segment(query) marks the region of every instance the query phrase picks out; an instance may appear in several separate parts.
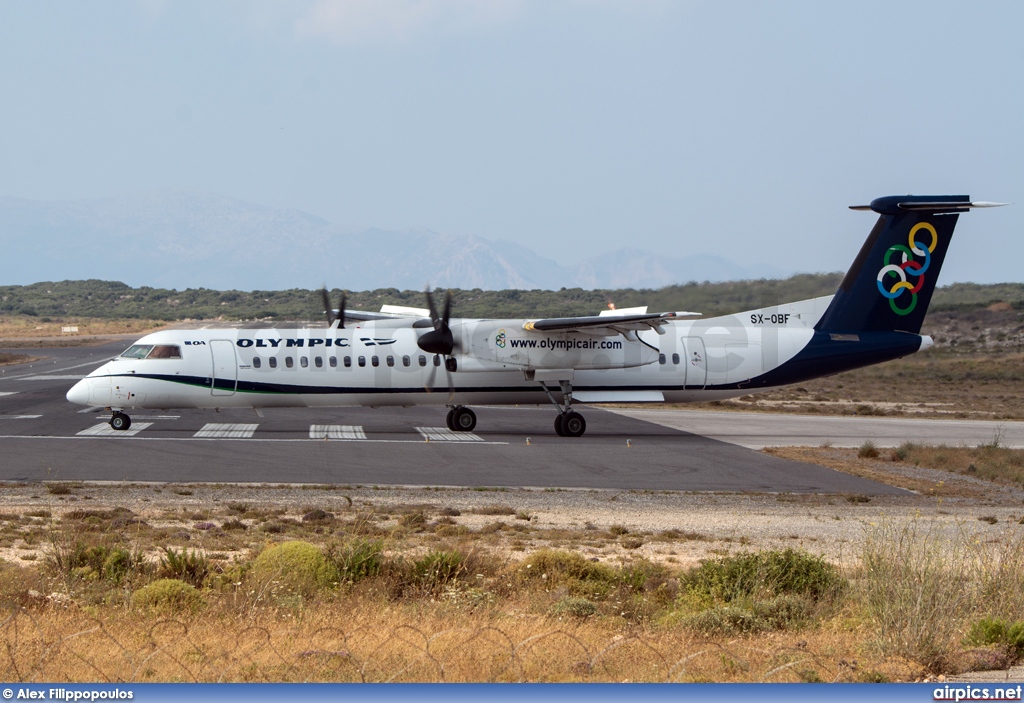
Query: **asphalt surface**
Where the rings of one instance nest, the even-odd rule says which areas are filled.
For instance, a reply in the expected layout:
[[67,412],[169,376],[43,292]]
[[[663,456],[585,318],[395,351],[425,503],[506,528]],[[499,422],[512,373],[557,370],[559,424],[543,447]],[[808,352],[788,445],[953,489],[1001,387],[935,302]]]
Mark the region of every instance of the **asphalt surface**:
[[[655,418],[584,407],[589,429],[583,438],[559,438],[552,432],[553,409],[545,407],[477,408],[477,431],[461,437],[444,428],[444,408],[404,408],[268,409],[262,419],[250,410],[138,410],[130,413],[134,424],[129,432],[113,434],[105,424],[108,412],[69,404],[63,396],[75,381],[126,347],[122,340],[107,346],[12,351],[48,357],[44,362],[4,367],[0,373],[0,481],[85,480],[245,482],[488,487],[545,487],[693,491],[896,494],[904,491],[817,466],[779,459],[718,438],[684,430],[692,420],[666,422],[667,414]],[[719,431],[742,419],[736,414],[696,413],[711,419]]]

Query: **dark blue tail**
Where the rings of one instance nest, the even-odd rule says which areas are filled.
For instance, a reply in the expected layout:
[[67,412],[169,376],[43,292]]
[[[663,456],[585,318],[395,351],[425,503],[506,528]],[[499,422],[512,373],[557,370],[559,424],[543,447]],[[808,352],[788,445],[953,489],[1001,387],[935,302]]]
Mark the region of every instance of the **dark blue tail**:
[[842,333],[854,333],[864,331],[901,331],[919,334],[959,213],[990,203],[972,203],[967,195],[947,196],[892,196],[875,199],[869,206],[852,207],[857,210],[871,210],[881,215],[840,286],[832,302],[816,326],[818,330]]

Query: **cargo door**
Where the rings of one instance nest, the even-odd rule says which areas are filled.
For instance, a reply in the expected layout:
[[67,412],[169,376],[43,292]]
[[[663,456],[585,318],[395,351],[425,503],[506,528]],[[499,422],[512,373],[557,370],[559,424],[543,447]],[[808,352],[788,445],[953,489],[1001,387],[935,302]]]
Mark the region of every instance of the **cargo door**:
[[210,342],[212,358],[211,394],[215,396],[229,396],[234,395],[237,383],[237,364],[234,345],[230,340],[214,340]]

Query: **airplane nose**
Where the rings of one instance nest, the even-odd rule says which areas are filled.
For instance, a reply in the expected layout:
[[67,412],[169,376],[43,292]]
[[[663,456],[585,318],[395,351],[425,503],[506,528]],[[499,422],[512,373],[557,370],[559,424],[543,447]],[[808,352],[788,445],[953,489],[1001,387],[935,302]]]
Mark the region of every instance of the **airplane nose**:
[[66,397],[69,402],[84,405],[89,405],[89,379],[84,379],[79,381],[67,392]]

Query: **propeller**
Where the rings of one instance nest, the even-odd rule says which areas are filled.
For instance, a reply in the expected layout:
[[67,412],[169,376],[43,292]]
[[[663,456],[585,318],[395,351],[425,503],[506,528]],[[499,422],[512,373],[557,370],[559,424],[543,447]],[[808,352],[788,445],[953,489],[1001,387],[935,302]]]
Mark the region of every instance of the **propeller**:
[[417,341],[418,347],[429,354],[435,354],[443,356],[451,356],[455,346],[454,338],[448,323],[451,309],[451,291],[446,292],[443,315],[439,316],[435,307],[432,295],[428,287],[426,291],[426,296],[431,319],[433,326],[433,330],[422,334]]
[[[449,393],[449,402],[453,401],[455,394],[449,362],[455,347],[455,340],[449,324],[452,302],[451,290],[446,291],[442,315],[438,314],[431,291],[428,286],[425,292],[428,307],[433,325],[433,330],[424,333],[416,340],[420,349],[429,354],[445,357],[444,364]],[[432,392],[438,367],[433,365],[427,380],[426,391]]]
[[340,329],[345,329],[345,315],[346,301],[347,297],[345,291],[341,292],[339,300],[337,315],[335,316],[334,311],[331,306],[328,292],[325,286],[321,288],[321,290],[323,304],[328,323],[328,326],[332,326],[336,320]]

